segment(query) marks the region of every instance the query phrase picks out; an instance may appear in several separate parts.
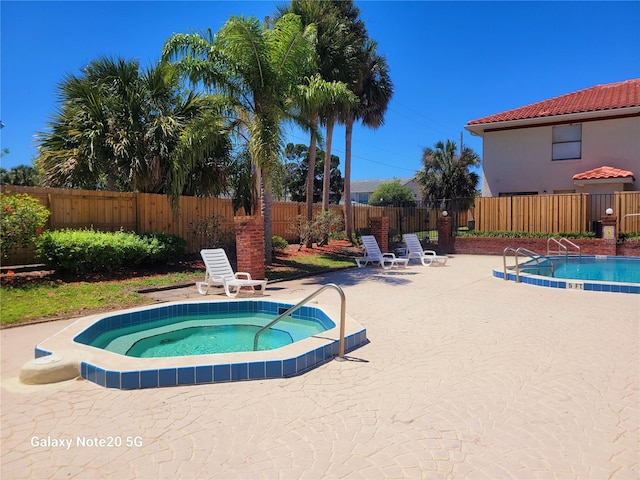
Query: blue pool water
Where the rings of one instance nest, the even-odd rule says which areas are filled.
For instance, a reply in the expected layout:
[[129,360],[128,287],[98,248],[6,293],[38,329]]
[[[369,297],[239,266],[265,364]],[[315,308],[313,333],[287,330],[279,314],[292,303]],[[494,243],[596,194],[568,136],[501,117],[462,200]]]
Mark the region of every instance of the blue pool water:
[[546,263],[540,266],[529,265],[521,268],[521,273],[528,273],[562,279],[584,280],[610,282],[640,283],[640,258],[632,257],[613,257],[583,256],[581,257],[550,257]]
[[640,257],[592,256],[539,257],[520,265],[518,275],[515,266],[509,266],[506,272],[504,269],[492,271],[494,277],[538,286],[565,289],[619,293],[640,294]]
[[[86,344],[122,355],[141,358],[170,357],[221,353],[253,351],[254,337],[261,328],[276,318],[277,315],[257,312],[245,312],[241,313],[183,315],[112,328],[100,333]],[[258,350],[269,350],[281,347],[327,330],[327,325],[310,319],[286,317],[259,336]]]

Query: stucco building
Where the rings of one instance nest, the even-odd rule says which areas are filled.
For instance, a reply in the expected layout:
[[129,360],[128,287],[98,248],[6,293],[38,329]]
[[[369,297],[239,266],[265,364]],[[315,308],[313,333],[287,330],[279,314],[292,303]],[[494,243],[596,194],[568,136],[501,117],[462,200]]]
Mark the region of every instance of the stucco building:
[[609,193],[626,190],[640,190],[638,178],[640,174],[640,78],[616,83],[596,86],[468,122],[464,129],[483,138],[483,166],[482,197],[571,193]]

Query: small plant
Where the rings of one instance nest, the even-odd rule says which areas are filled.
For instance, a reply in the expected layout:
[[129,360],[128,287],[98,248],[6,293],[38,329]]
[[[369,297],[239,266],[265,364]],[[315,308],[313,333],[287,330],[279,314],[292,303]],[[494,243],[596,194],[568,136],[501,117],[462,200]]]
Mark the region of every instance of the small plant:
[[285,250],[288,245],[289,245],[286,239],[283,238],[279,236],[276,235],[272,237],[272,247],[273,251],[277,252]]
[[208,248],[220,248],[225,247],[233,243],[233,239],[232,234],[223,228],[224,216],[220,215],[214,215],[208,218],[189,225],[192,229],[191,234],[194,239],[201,237]]
[[35,198],[26,194],[9,195],[5,193],[0,193],[0,204],[2,208],[0,224],[0,250],[4,259],[15,251],[18,247],[25,247],[32,243],[36,236],[42,232],[51,213]]
[[343,229],[343,221],[342,216],[339,215],[330,210],[326,210],[319,213],[314,217],[313,224],[313,236],[318,244],[326,244],[332,234]]
[[311,242],[313,238],[312,222],[309,222],[304,215],[297,215],[296,217],[290,220],[289,232],[296,235],[299,239],[299,243],[300,247],[307,244]]

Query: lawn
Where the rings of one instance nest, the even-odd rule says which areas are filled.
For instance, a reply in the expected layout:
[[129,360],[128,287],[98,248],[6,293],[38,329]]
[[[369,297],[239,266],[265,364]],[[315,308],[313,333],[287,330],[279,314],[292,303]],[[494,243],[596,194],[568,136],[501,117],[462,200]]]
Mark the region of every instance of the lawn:
[[[0,320],[3,326],[39,321],[73,317],[149,304],[155,302],[141,292],[148,288],[192,285],[203,278],[204,265],[198,260],[187,262],[179,262],[166,272],[120,272],[112,278],[103,276],[84,279],[64,278],[57,277],[55,273],[31,275],[19,278],[4,275],[0,292]],[[355,263],[353,257],[356,250],[343,246],[330,248],[298,249],[297,245],[275,256],[273,264],[266,268],[266,276],[270,282],[310,275],[329,270],[354,267]]]

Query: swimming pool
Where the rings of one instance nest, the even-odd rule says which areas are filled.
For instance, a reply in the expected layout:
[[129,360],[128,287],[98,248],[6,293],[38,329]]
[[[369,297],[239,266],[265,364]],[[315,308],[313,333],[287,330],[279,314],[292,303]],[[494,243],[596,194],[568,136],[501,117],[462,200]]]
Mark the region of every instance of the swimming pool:
[[[159,306],[136,308],[114,313],[88,316],[77,321],[37,345],[34,351],[37,363],[33,368],[52,369],[64,362],[77,362],[77,376],[107,388],[134,389],[288,377],[302,374],[336,357],[339,352],[340,328],[335,318],[339,318],[334,311],[318,306],[303,305],[288,319],[275,325],[279,337],[290,337],[284,346],[272,345],[271,349],[214,353],[192,352],[183,356],[138,357],[104,349],[91,343],[104,344],[131,335],[123,344],[128,352],[138,340],[153,337],[138,326],[150,326],[154,334],[160,329],[171,335],[184,329],[171,326],[177,318],[185,322],[197,322],[209,317],[209,325],[221,327],[237,325],[237,319],[249,315],[252,319],[261,318],[264,325],[281,313],[291,307],[293,303],[274,300],[232,299],[228,300],[201,302],[173,302]],[[344,328],[345,352],[349,352],[367,343],[366,330],[352,318],[346,314]],[[283,328],[281,323],[307,323],[305,332]],[[313,331],[308,329],[309,324],[316,324]],[[36,381],[31,383],[48,383]]]
[[[546,256],[520,264],[519,269],[519,282],[554,288],[560,288],[621,293],[640,293],[640,257],[590,256]],[[494,270],[493,277],[505,279],[504,271]],[[518,281],[516,273],[507,272],[507,280]]]

